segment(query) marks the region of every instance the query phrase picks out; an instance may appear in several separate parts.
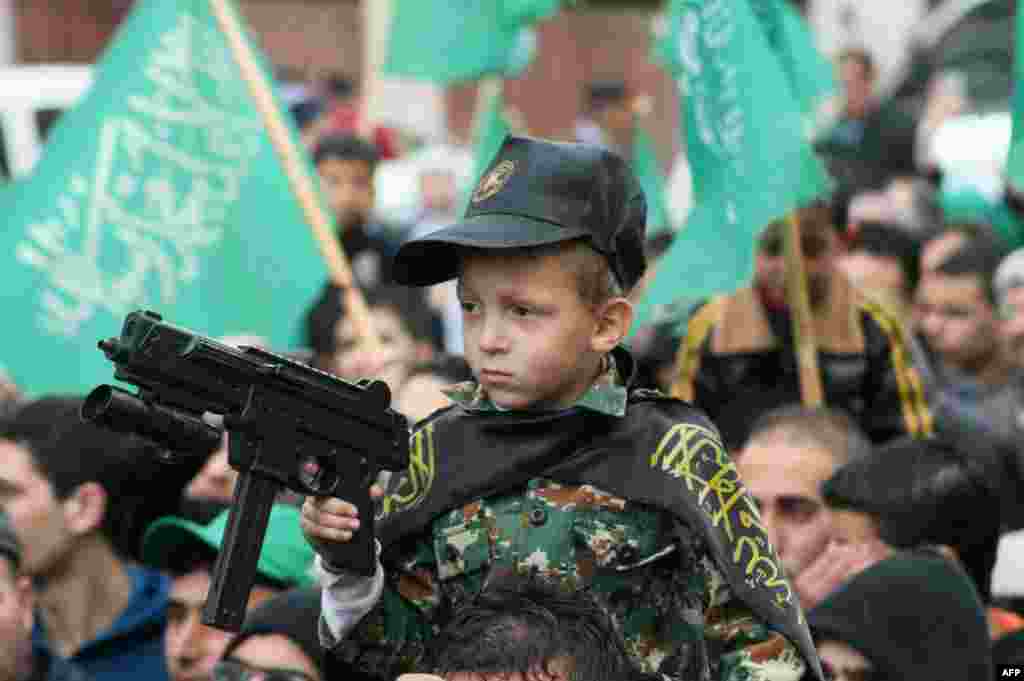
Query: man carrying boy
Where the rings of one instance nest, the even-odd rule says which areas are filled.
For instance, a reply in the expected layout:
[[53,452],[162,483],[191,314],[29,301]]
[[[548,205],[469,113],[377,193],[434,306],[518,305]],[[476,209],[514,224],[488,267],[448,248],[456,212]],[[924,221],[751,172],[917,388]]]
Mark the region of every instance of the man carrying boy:
[[373,578],[357,578],[331,557],[359,525],[356,508],[338,499],[307,499],[302,526],[330,577],[324,592],[322,637],[338,656],[363,673],[387,680],[404,671],[422,671],[424,646],[449,615],[504,573],[533,571],[561,582],[567,588],[590,588],[612,613],[637,664],[675,679],[799,679],[806,668],[820,679],[817,659],[799,605],[759,521],[758,514],[712,424],[691,406],[650,391],[630,390],[634,361],[620,345],[633,319],[626,295],[644,273],[645,204],[641,189],[621,158],[601,148],[509,137],[475,191],[463,222],[403,244],[393,265],[397,282],[425,286],[456,277],[463,311],[466,358],[479,382],[459,385],[449,393],[455,404],[427,420],[411,439],[411,468],[372,493],[380,499],[381,566]]

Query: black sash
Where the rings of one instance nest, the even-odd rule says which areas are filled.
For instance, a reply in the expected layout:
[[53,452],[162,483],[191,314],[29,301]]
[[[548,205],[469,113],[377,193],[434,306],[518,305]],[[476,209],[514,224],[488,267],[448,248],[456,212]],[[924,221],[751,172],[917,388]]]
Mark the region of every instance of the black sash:
[[589,484],[627,500],[666,511],[680,524],[702,531],[717,565],[735,593],[766,623],[792,640],[820,680],[818,657],[797,599],[762,528],[754,502],[738,479],[738,474],[712,423],[689,404],[647,391],[633,391],[625,417],[619,418],[576,407],[562,412],[468,412],[457,406],[444,410],[418,430],[412,440],[413,461],[408,472],[389,485],[378,531],[388,561],[404,539],[420,533],[442,514],[479,499],[522,489],[530,479],[540,477],[571,485]]

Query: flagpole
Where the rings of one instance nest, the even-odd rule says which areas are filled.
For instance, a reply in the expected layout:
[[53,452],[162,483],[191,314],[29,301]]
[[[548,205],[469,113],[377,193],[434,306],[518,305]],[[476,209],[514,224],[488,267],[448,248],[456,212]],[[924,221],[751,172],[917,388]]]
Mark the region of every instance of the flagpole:
[[354,331],[366,350],[373,352],[379,351],[379,344],[365,300],[355,283],[350,266],[337,238],[331,223],[315,193],[312,179],[305,170],[301,156],[275,103],[269,86],[243,34],[239,23],[227,0],[209,0],[212,11],[226,39],[255,103],[279,159],[287,175],[291,187],[317,242],[332,280],[341,290],[346,314],[352,322]]
[[817,342],[809,298],[804,260],[801,242],[801,229],[797,209],[787,217],[784,239],[786,278],[786,298],[792,317],[792,324],[799,375],[801,398],[803,405],[810,407],[818,407],[823,405],[824,399],[823,387],[818,362]]
[[384,59],[384,54],[387,44],[392,11],[391,0],[362,0],[362,13],[363,61],[360,104],[361,113],[358,134],[368,140],[372,139],[374,130],[380,116],[380,75]]
[[470,144],[475,145],[477,141],[477,136],[480,131],[481,120],[486,113],[489,102],[503,90],[503,78],[491,75],[478,81],[477,90],[470,132]]

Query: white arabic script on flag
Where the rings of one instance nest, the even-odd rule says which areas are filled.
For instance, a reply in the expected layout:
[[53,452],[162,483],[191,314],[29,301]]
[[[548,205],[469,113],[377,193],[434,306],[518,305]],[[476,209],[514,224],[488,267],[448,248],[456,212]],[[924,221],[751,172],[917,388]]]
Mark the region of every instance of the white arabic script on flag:
[[203,251],[218,245],[224,234],[232,205],[240,198],[240,187],[260,146],[262,129],[226,43],[217,28],[183,12],[174,28],[161,35],[143,68],[142,88],[126,91],[123,111],[100,122],[96,157],[83,159],[70,175],[65,192],[54,201],[54,213],[32,224],[16,251],[19,261],[47,273],[47,287],[40,297],[44,327],[51,333],[72,336],[101,309],[119,317],[136,308],[172,304],[183,287],[200,276]]

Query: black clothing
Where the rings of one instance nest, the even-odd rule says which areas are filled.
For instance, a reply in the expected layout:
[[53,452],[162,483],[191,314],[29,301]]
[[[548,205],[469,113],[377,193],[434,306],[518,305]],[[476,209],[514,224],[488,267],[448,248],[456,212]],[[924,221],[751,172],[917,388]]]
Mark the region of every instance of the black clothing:
[[817,641],[834,640],[851,646],[867,658],[876,671],[878,681],[905,681],[917,679],[932,681],[974,681],[993,678],[988,628],[982,604],[970,580],[956,565],[933,551],[919,550],[894,555],[859,573],[808,613],[808,622]]
[[[798,367],[787,313],[766,310],[755,291],[749,287],[729,296],[719,297],[697,308],[689,320],[678,365],[679,371],[674,394],[704,410],[718,426],[730,451],[742,448],[758,415],[777,407],[801,402]],[[846,410],[876,444],[901,435],[923,436],[931,433],[932,422],[917,373],[911,365],[900,325],[877,305],[859,296],[839,274],[832,278],[827,309],[815,318],[819,363],[827,406]]]

